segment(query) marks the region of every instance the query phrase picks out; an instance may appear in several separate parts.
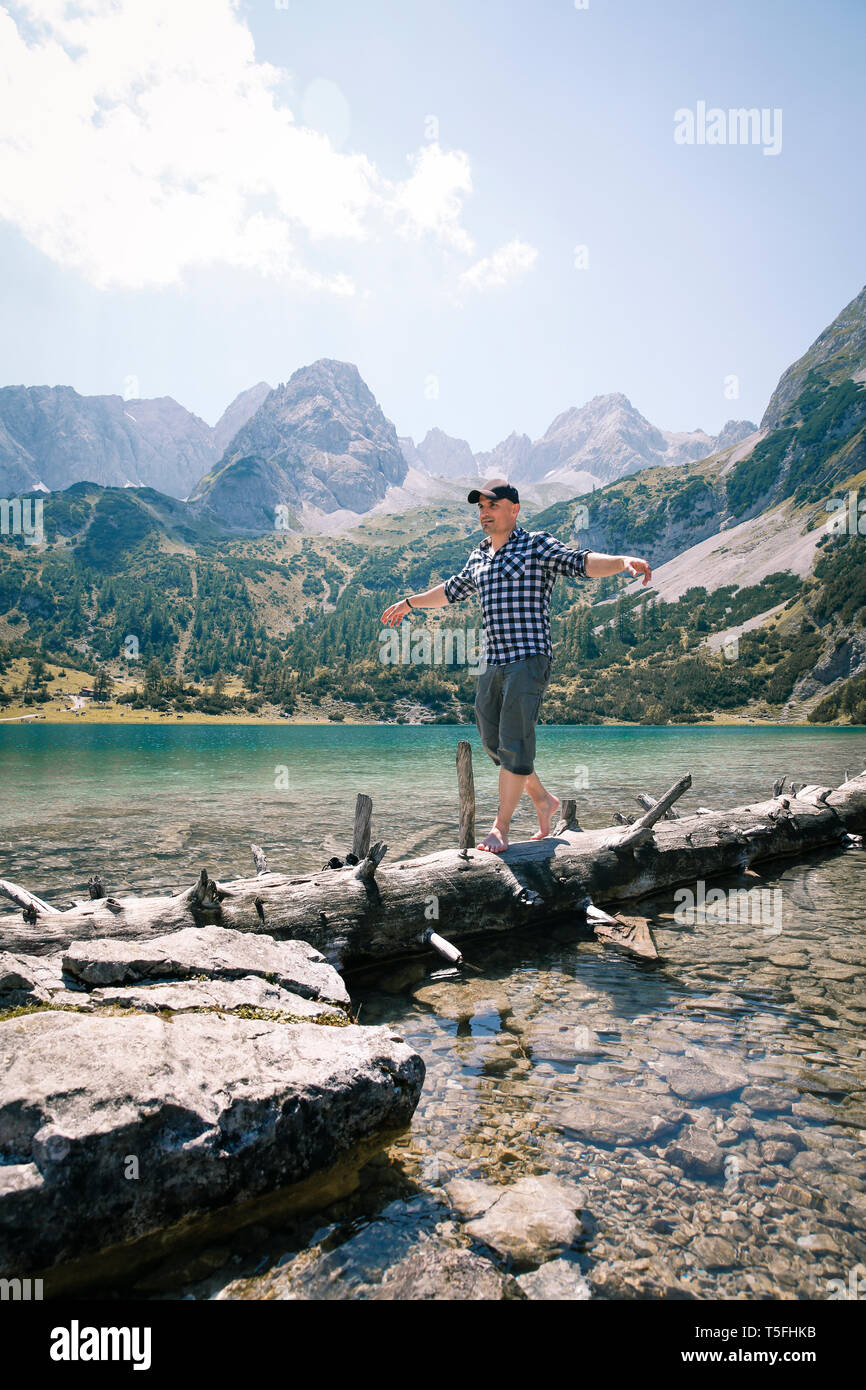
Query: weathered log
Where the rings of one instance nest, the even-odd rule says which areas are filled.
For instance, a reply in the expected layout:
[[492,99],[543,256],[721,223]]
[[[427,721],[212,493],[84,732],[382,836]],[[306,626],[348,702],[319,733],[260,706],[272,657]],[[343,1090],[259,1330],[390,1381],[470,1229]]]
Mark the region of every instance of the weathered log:
[[352,854],[356,856],[358,862],[363,861],[369,852],[371,834],[370,827],[372,808],[372,799],[368,796],[359,792],[356,801],[353,834]]
[[[41,912],[35,925],[24,924],[16,914],[0,918],[0,950],[38,954],[101,935],[142,939],[210,921],[229,928],[307,941],[340,968],[426,951],[422,936],[430,921],[429,903],[437,904],[437,925],[447,940],[458,942],[524,927],[544,934],[552,925],[588,922],[583,909],[591,902],[616,910],[617,905],[679,885],[740,871],[752,864],[780,857],[798,857],[823,847],[845,847],[846,835],[866,832],[866,773],[815,803],[780,798],[672,822],[662,820],[665,797],[642,820],[657,816],[652,826],[638,824],[620,832],[607,827],[512,844],[503,855],[454,848],[385,866],[371,850],[372,878],[359,873],[365,866],[302,876],[270,872],[224,884],[213,880],[206,912],[194,888],[172,896],[135,896],[82,903],[64,912]],[[645,842],[625,846],[622,840],[636,830],[647,835]]]
[[802,787],[797,794],[797,799],[814,802],[818,802],[825,801],[832,788],[818,784],[809,784]]
[[459,802],[459,835],[458,842],[460,850],[466,850],[475,846],[475,795],[471,745],[467,739],[458,742],[456,758]]

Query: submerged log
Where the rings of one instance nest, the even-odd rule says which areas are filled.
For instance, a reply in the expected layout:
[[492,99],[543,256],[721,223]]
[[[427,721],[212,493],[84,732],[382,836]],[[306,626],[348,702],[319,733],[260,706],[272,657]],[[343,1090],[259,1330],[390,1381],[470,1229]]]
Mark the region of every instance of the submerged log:
[[819,801],[784,797],[703,815],[683,815],[676,822],[660,819],[691,782],[687,773],[634,826],[577,831],[565,829],[542,840],[513,843],[503,855],[454,848],[395,863],[382,863],[385,846],[378,842],[358,866],[300,876],[273,871],[222,883],[203,870],[196,885],[173,896],[132,896],[83,902],[64,912],[40,911],[36,922],[28,925],[17,916],[0,917],[0,949],[40,955],[98,935],[137,938],[208,924],[309,942],[339,969],[430,950],[424,939],[432,916],[444,938],[456,942],[524,927],[544,933],[553,924],[577,924],[593,930],[585,911],[589,904],[616,906],[661,890],[747,869],[750,864],[780,857],[799,857],[822,847],[846,847],[848,836],[866,831],[866,773],[848,782]]

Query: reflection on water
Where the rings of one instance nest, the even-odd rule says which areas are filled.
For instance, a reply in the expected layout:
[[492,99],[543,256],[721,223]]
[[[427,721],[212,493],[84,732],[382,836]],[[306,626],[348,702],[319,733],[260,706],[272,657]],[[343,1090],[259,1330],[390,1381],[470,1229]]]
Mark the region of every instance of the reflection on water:
[[[441,970],[432,958],[349,980],[362,1023],[388,1023],[424,1057],[428,1076],[411,1127],[361,1169],[355,1191],[304,1219],[262,1224],[141,1278],[136,1292],[158,1296],[375,1298],[386,1274],[421,1247],[433,1261],[469,1248],[505,1271],[510,1262],[474,1237],[449,1185],[457,1178],[510,1186],[529,1176],[551,1174],[582,1192],[583,1231],[563,1252],[596,1297],[825,1298],[866,1259],[864,1165],[866,1154],[866,948],[861,907],[866,851],[816,853],[802,864],[768,866],[760,886],[781,891],[782,933],[736,921],[680,926],[670,893],[645,903],[662,957],[658,964],[635,961],[566,929],[472,945],[462,971]],[[250,839],[285,852],[298,867],[316,866],[349,832],[354,792],[368,790],[374,799],[374,828],[396,855],[451,843],[454,823],[453,749],[466,730],[445,728],[166,730],[164,746],[93,748],[65,774],[80,731],[61,749],[4,742],[0,763],[16,794],[2,806],[3,875],[60,895],[95,867],[109,866],[137,887],[170,886],[205,862],[222,876],[248,868],[244,850]],[[630,808],[626,787],[658,793],[685,769],[694,773],[689,804],[731,805],[766,794],[775,775],[837,783],[845,766],[859,772],[862,736],[844,731],[541,729],[539,767],[590,766],[590,787],[576,793],[583,825],[608,824],[612,807]],[[282,761],[291,767],[292,796],[274,792],[271,768]],[[560,796],[572,790],[567,776],[548,779]],[[479,784],[493,780],[481,763]]]

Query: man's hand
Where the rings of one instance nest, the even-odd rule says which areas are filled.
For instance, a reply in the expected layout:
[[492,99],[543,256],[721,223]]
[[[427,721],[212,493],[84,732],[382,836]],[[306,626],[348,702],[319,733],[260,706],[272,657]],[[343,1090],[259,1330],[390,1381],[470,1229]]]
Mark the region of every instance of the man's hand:
[[404,599],[387,608],[381,617],[381,622],[386,625],[395,626],[411,611],[410,607]]
[[630,573],[633,577],[637,577],[643,573],[643,584],[645,585],[651,580],[651,568],[649,564],[646,560],[637,557],[623,556],[624,571]]

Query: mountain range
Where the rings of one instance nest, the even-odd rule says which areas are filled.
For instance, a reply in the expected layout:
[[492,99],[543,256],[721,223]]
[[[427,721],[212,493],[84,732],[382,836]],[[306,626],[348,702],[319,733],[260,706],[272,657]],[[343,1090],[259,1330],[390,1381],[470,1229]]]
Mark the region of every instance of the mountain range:
[[118,395],[82,396],[70,386],[8,386],[0,389],[0,490],[6,497],[34,490],[61,491],[77,481],[93,481],[105,486],[148,486],[174,497],[186,497],[208,469],[220,458],[230,441],[272,388],[263,382],[239,394],[213,428],[169,396],[151,399],[125,399]]
[[474,454],[468,442],[432,428],[417,446],[410,437],[399,438],[354,365],[323,358],[297,371],[275,390],[263,381],[239,394],[212,428],[170,397],[129,401],[119,396],[82,396],[69,386],[11,386],[0,389],[0,492],[9,496],[33,490],[60,491],[78,481],[93,481],[103,486],[148,487],[174,498],[189,499],[192,510],[235,532],[260,533],[274,529],[276,516],[283,529],[334,531],[353,525],[361,514],[404,510],[439,498],[456,498],[463,490],[452,485],[477,476],[502,474],[522,486],[527,499],[539,505],[583,493],[650,466],[674,466],[707,456],[756,432],[751,421],[729,421],[718,437],[699,430],[677,433],[657,429],[620,393],[602,396],[561,413],[538,441],[514,432],[490,452]]

